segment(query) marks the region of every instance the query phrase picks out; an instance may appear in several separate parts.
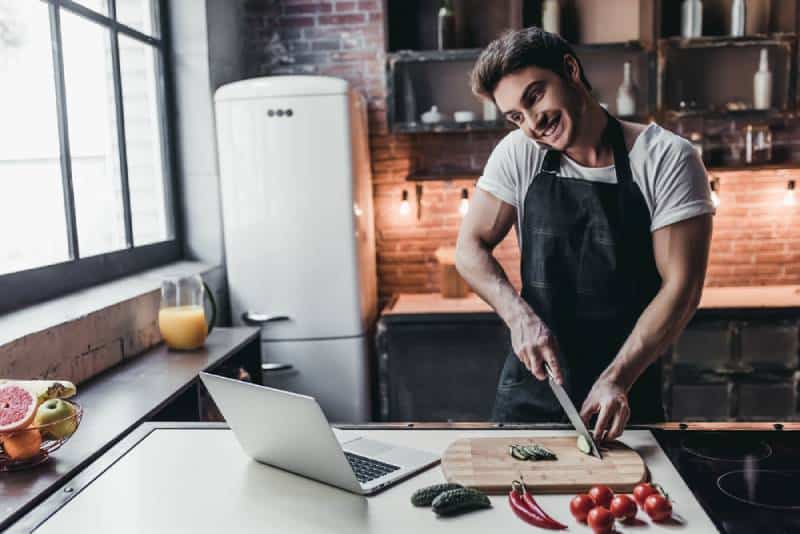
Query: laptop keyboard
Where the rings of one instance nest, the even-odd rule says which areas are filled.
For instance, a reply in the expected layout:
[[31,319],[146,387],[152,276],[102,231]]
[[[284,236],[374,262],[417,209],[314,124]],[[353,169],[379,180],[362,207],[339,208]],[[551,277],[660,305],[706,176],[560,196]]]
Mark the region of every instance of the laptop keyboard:
[[364,483],[378,478],[399,469],[399,467],[394,465],[388,464],[372,459],[354,454],[349,452],[344,452],[359,482]]

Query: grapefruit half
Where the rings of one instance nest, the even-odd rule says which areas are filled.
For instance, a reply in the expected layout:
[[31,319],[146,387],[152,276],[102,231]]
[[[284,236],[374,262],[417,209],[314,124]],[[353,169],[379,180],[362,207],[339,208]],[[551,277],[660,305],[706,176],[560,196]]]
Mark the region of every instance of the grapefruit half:
[[27,427],[33,420],[35,416],[37,408],[37,399],[31,392],[20,386],[8,384],[0,387],[0,434],[11,432]]

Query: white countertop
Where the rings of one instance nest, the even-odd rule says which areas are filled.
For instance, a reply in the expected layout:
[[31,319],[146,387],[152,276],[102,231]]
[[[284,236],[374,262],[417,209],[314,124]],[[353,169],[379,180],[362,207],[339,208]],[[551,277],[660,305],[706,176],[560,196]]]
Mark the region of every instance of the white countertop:
[[[253,461],[244,455],[230,430],[221,429],[156,429],[34,532],[41,533],[122,533],[133,532],[234,534],[240,532],[279,533],[395,533],[410,534],[429,532],[462,534],[500,532],[505,533],[527,533],[537,531],[516,517],[509,508],[506,496],[491,496],[493,508],[450,518],[437,518],[430,509],[413,507],[408,500],[415,489],[444,481],[440,468],[436,466],[377,495],[370,497],[357,496]],[[642,455],[655,481],[663,485],[674,501],[674,513],[681,520],[662,524],[652,524],[643,512],[639,512],[640,523],[634,526],[618,525],[618,532],[643,533],[676,532],[705,534],[717,531],[649,431],[631,429],[620,439]],[[497,431],[430,430],[372,430],[343,432],[425,449],[441,454],[450,442],[462,436],[503,436],[569,435],[573,432],[555,430]],[[573,495],[541,495],[536,499],[550,515],[569,526],[569,532],[591,533],[586,525],[577,523],[570,515],[567,504]]]

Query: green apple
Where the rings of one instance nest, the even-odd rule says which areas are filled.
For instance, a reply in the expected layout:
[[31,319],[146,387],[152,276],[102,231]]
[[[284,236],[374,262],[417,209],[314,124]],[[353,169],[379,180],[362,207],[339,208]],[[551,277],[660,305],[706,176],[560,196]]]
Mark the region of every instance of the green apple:
[[75,419],[71,417],[74,413],[74,409],[71,404],[57,398],[48,400],[42,403],[37,410],[34,420],[36,426],[46,425],[52,423],[57,423],[42,430],[41,433],[45,439],[52,439],[56,440],[68,437],[76,430],[77,424]]

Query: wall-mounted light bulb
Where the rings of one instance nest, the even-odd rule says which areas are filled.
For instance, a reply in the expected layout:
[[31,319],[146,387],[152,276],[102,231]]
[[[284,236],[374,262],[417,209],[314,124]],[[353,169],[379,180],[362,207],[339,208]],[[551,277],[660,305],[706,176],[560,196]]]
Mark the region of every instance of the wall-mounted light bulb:
[[360,217],[363,215],[363,211],[356,202],[355,204],[354,202],[354,206],[353,208],[354,214],[356,217]]
[[410,213],[410,205],[408,199],[408,191],[403,189],[402,194],[402,198],[399,210],[401,215],[405,216]]
[[719,207],[720,203],[721,203],[720,198],[717,191],[717,180],[713,178],[710,182],[711,194],[711,200],[714,207],[715,208]]
[[469,209],[469,198],[468,191],[465,187],[461,192],[461,199],[459,209],[459,211],[462,217],[466,215]]
[[795,180],[789,180],[787,184],[787,189],[785,193],[784,192],[783,202],[785,206],[793,206],[797,203],[795,191]]

